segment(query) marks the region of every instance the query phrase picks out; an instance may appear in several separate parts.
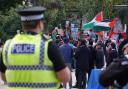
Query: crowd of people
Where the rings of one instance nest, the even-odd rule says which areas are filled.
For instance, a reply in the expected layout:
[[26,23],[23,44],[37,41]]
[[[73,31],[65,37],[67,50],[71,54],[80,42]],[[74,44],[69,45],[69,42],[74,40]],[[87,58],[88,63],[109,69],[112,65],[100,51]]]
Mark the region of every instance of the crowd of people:
[[[63,58],[66,64],[70,70],[70,71],[74,71],[72,70],[75,69],[76,82],[75,86],[72,86],[72,79],[70,79],[69,86],[70,88],[74,87],[73,88],[85,89],[87,86],[92,70],[96,68],[97,69],[104,69],[109,68],[109,67],[111,64],[113,62],[122,55],[120,51],[121,50],[117,44],[115,43],[117,42],[110,39],[104,40],[94,40],[91,35],[88,34],[88,39],[84,40],[86,39],[79,40],[81,39],[75,40],[71,39],[67,36],[60,36],[59,33],[56,37],[56,40],[53,39],[53,41],[60,51],[63,56]],[[104,71],[101,77],[101,80],[99,82],[103,83],[104,86],[106,86],[106,85],[102,77],[107,73],[105,72]],[[2,54],[3,44],[3,43],[0,43],[0,51]],[[67,87],[66,84],[62,84],[61,88],[62,87]],[[124,53],[127,54],[127,51]],[[120,41],[119,45],[121,43]],[[110,80],[109,83],[111,83]],[[120,86],[119,89],[121,88]],[[92,33],[92,30],[91,31]],[[123,49],[124,51],[124,48]],[[5,73],[5,70],[4,71]]]
[[[61,40],[60,37],[57,37],[57,41],[56,39],[55,42],[58,47],[61,51],[61,52],[64,57],[65,61],[69,67],[71,69],[75,69],[76,83],[75,87],[74,85],[73,87],[75,88],[79,88],[84,89],[87,85],[91,72],[94,68],[99,69],[104,69],[108,67],[112,62],[120,56],[119,50],[119,46],[117,45],[116,41],[110,40],[112,39],[102,40],[98,40],[96,41],[90,38],[86,40],[77,40],[69,39],[69,38],[65,36],[66,37],[61,37]],[[70,80],[70,88],[71,86],[72,88],[71,84],[72,85]],[[88,78],[87,76],[88,74]]]

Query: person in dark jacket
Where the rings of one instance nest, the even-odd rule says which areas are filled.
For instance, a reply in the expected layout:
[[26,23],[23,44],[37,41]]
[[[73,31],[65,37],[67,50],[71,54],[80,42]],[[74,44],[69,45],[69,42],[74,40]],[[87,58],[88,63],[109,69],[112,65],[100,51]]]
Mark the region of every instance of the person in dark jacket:
[[86,41],[82,40],[80,45],[77,49],[75,54],[76,62],[76,78],[77,82],[75,87],[79,88],[83,88],[81,89],[85,88],[86,84],[86,74],[88,73],[89,67],[89,60],[90,56],[88,47],[86,45]]
[[[116,85],[120,88],[117,89],[122,89],[122,87],[126,85],[127,83],[128,85],[128,40],[125,40],[120,44],[119,49],[119,58],[118,58],[111,63],[105,70],[103,70],[99,78],[99,80],[100,84],[104,86],[105,87],[107,87],[114,84],[116,81]],[[126,89],[128,89],[127,87]]]
[[105,60],[108,66],[108,57],[110,48],[109,48],[111,44],[111,40],[109,38],[107,41],[106,39],[105,46],[105,54],[104,52],[105,56]]
[[95,52],[95,48],[93,46],[93,40],[90,39],[89,42],[89,46],[88,47],[90,51],[90,55],[91,53],[89,61],[89,65],[88,78],[89,79],[92,69],[94,69],[95,63],[95,55],[96,57]]
[[110,49],[108,53],[108,57],[107,66],[109,66],[113,61],[115,59],[118,57],[118,52],[117,52],[115,43],[112,42],[110,45]]
[[103,68],[104,64],[104,53],[103,48],[101,43],[97,43],[96,46],[96,50],[95,48],[96,54],[96,68],[100,69]]

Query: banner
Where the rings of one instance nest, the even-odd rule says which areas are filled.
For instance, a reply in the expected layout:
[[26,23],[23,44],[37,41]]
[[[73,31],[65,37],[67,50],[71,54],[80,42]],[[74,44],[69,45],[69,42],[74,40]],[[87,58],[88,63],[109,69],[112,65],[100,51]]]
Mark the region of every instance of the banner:
[[75,27],[75,24],[72,24],[71,27],[71,35],[73,38],[73,40],[77,40],[78,38],[77,33],[78,35],[78,27]]

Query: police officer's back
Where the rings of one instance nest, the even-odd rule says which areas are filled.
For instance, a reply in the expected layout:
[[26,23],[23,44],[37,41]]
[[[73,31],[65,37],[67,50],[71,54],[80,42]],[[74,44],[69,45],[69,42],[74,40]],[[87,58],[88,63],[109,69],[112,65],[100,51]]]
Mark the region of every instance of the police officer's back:
[[68,82],[70,79],[70,72],[68,68],[66,66],[63,61],[63,58],[60,53],[58,49],[54,43],[50,40],[47,40],[43,35],[42,37],[41,33],[44,28],[44,22],[43,24],[44,15],[43,15],[45,8],[39,7],[32,7],[24,9],[18,11],[18,12],[21,16],[22,25],[24,33],[22,34],[18,34],[13,38],[7,41],[4,46],[3,51],[3,63],[1,60],[0,63],[1,65],[0,70],[4,73],[5,69],[6,71],[6,77],[9,88],[10,89],[35,89],[39,88],[44,89],[58,89],[60,85],[60,82]]

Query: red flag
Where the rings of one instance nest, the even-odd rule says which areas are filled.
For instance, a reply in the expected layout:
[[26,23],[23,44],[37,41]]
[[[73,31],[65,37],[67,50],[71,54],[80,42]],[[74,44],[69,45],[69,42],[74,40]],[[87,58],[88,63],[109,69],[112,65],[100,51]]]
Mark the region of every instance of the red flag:
[[112,32],[109,32],[109,38],[111,38],[115,35],[119,33],[114,32],[110,31]]
[[102,11],[100,12],[95,16],[91,22],[99,22],[103,21],[103,15]]
[[96,21],[99,22],[103,21],[103,15],[102,11],[98,13],[95,18]]
[[124,32],[121,34],[122,38],[122,39],[126,39],[126,32]]
[[114,18],[109,24],[109,25],[111,29],[115,26],[115,22],[116,22]]
[[103,31],[101,31],[99,32],[95,33],[99,36],[103,36]]

